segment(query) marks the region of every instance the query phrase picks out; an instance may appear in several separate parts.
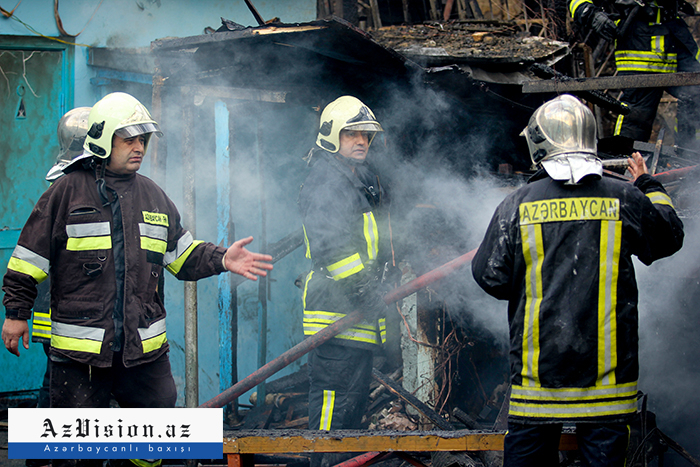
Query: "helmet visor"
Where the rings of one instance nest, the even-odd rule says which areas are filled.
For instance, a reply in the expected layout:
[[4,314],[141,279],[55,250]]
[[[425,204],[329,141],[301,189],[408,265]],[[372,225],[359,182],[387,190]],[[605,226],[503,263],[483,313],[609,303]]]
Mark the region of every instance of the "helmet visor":
[[153,133],[160,137],[162,134],[157,124],[153,122],[147,122],[138,124],[126,126],[126,127],[115,130],[116,135],[122,138],[129,138],[144,134]]
[[378,123],[368,122],[362,122],[362,123],[346,125],[342,130],[362,131],[379,132],[383,131],[382,127]]

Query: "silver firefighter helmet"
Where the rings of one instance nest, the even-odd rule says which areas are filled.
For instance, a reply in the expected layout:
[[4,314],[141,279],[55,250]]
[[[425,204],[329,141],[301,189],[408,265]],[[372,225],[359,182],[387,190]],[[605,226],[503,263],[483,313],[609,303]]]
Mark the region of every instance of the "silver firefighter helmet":
[[573,96],[566,94],[557,97],[543,104],[535,111],[521,135],[525,136],[533,165],[541,165],[554,180],[566,180],[570,183],[577,183],[585,176],[591,174],[602,175],[602,164],[597,156],[596,121],[590,109]]
[[46,180],[52,182],[64,174],[63,170],[71,161],[79,156],[83,153],[83,145],[88,129],[88,119],[91,107],[77,107],[65,113],[59,121],[57,129],[57,134],[60,148],[55,163],[46,175]]

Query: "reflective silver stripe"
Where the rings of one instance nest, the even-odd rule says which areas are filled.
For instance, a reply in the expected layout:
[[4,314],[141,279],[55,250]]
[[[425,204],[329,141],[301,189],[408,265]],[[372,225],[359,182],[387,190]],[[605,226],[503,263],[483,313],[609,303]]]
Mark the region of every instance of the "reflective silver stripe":
[[184,254],[194,241],[193,237],[188,230],[178,241],[176,247],[174,251],[166,251],[163,261],[163,265],[166,266],[170,264],[175,262],[182,254]]
[[66,232],[69,238],[74,238],[105,236],[110,235],[111,231],[109,222],[97,222],[99,223],[94,223],[72,224],[66,225]]
[[139,223],[139,227],[140,235],[155,239],[167,241],[168,231],[166,227],[153,225],[151,224]]
[[139,334],[142,340],[146,340],[154,337],[158,335],[163,334],[166,330],[166,324],[165,319],[162,319],[153,323],[147,328],[138,328]]
[[[356,253],[351,256],[326,267],[331,276],[336,280],[346,277],[364,268],[360,255]],[[357,271],[353,270],[357,269]]]
[[87,339],[101,342],[104,339],[105,329],[84,326],[80,326],[56,322],[52,322],[52,335],[82,339]]
[[667,205],[674,208],[671,198],[666,194],[662,192],[652,192],[645,195],[648,197],[653,204],[658,204]]
[[17,245],[14,250],[12,256],[16,258],[24,261],[39,269],[48,275],[49,271],[49,260],[41,256],[22,246]]
[[335,391],[329,390],[323,390],[323,400],[321,412],[321,416],[319,430],[327,431],[331,429],[332,418],[335,401]]
[[637,392],[637,383],[633,382],[615,386],[608,386],[585,388],[527,388],[516,385],[512,386],[512,398],[519,399],[541,400],[543,401],[556,400],[563,401],[593,399],[599,399],[613,397],[628,397],[635,396]]
[[625,399],[617,401],[610,401],[585,404],[528,404],[515,401],[511,401],[510,405],[509,414],[518,416],[531,417],[554,418],[583,417],[597,417],[630,413],[634,413],[637,409],[636,396],[635,398]]

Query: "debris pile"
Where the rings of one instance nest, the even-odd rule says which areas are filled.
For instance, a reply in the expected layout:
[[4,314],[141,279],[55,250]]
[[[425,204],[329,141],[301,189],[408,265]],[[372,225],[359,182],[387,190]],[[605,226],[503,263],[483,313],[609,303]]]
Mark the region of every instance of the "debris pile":
[[465,22],[433,23],[384,27],[372,32],[371,36],[379,43],[413,59],[417,56],[431,56],[467,60],[519,60],[539,61],[568,50],[566,43],[526,34],[513,22],[483,21]]

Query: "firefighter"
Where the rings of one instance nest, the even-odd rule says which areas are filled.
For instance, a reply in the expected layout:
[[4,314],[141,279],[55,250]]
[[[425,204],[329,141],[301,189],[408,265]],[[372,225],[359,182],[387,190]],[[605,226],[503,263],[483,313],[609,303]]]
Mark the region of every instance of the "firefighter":
[[[161,135],[159,127],[142,104],[128,93],[111,93],[92,106],[82,154],[62,169],[66,174],[54,182],[41,197],[26,223],[10,260],[3,284],[6,317],[2,330],[2,338],[7,349],[19,357],[19,340],[28,349],[28,320],[37,294],[37,287],[51,272],[51,302],[50,395],[51,407],[108,407],[112,396],[122,407],[174,407],[177,394],[169,363],[165,321],[165,309],[156,291],[163,268],[181,280],[194,280],[229,271],[253,280],[272,268],[270,256],[250,252],[243,247],[252,241],[252,237],[240,240],[227,249],[193,239],[191,234],[182,228],[178,211],[165,192],[149,179],[137,173],[152,135]],[[72,464],[70,460],[54,460],[53,466]],[[100,461],[86,460],[84,465],[102,465]]]
[[508,302],[510,337],[511,394],[508,425],[504,448],[504,467],[558,465],[558,445],[563,422],[575,422],[579,449],[587,466],[623,466],[629,437],[629,424],[637,409],[638,353],[637,291],[632,254],[647,265],[682,248],[683,226],[663,185],[649,175],[641,155],[635,152],[628,161],[634,184],[603,176],[602,164],[596,153],[596,125],[591,111],[574,97],[565,94],[543,104],[535,112],[524,131],[533,163],[540,168],[525,186],[510,194],[497,208],[471,266],[475,280],[490,295]]
[[[90,107],[79,107],[66,112],[59,121],[57,128],[57,133],[59,144],[59,152],[56,158],[56,162],[47,173],[45,178],[48,182],[52,183],[64,174],[62,169],[76,157],[82,154],[84,140],[88,129],[87,125]],[[31,342],[41,343],[48,360],[50,345],[51,330],[50,311],[50,280],[48,278],[37,286],[37,297],[34,302],[31,335]],[[50,407],[49,394],[50,367],[47,359],[43,380],[38,393],[37,408],[46,408]],[[44,459],[27,459],[25,463],[26,467],[34,467],[46,465],[48,461]]]
[[377,132],[384,131],[370,109],[357,98],[344,95],[326,106],[322,113],[315,147],[309,155],[310,170],[300,190],[299,201],[305,236],[306,256],[313,261],[313,269],[305,278],[303,290],[303,327],[305,336],[311,336],[352,311],[358,310],[364,313],[364,320],[308,353],[309,385],[309,430],[327,430],[360,428],[361,420],[367,405],[371,377],[373,354],[386,339],[381,277],[387,249],[383,243],[388,239],[382,220],[388,205],[384,189],[366,161],[368,150]]
[[[699,51],[698,46],[687,25],[679,15],[679,11],[689,15],[695,15],[694,7],[684,0],[654,0],[646,3],[620,0],[613,2],[608,0],[598,6],[591,0],[569,0],[570,13],[575,22],[587,31],[593,29],[601,38],[615,42],[615,62],[619,76],[650,73],[700,72]],[[678,99],[675,144],[683,148],[694,149],[697,129],[700,121],[700,114],[696,108],[700,94],[700,88],[696,86],[680,86],[664,88],[632,88],[623,90],[622,102],[630,108],[630,115],[619,115],[613,133],[639,141],[649,141],[656,111],[664,90]],[[629,24],[621,38],[618,33],[629,17]]]

